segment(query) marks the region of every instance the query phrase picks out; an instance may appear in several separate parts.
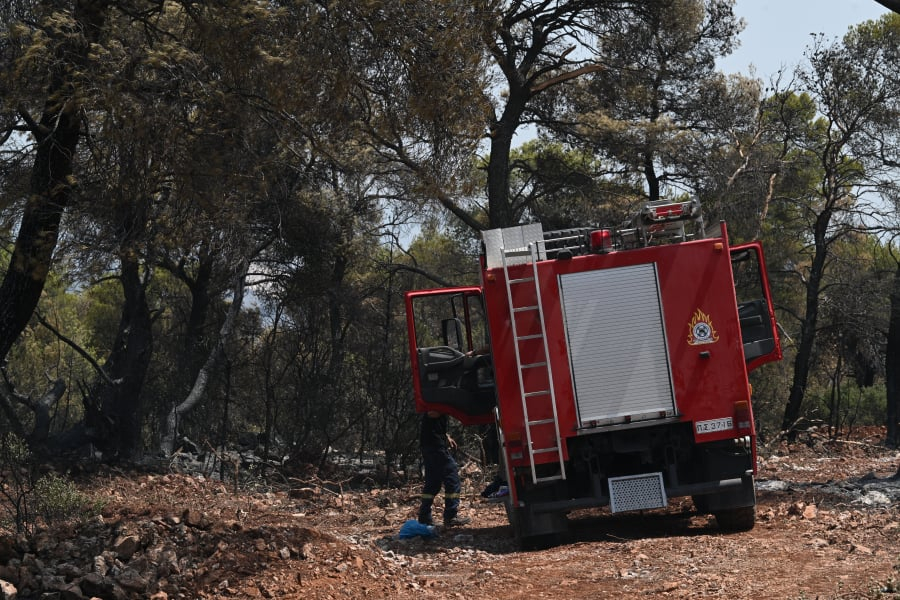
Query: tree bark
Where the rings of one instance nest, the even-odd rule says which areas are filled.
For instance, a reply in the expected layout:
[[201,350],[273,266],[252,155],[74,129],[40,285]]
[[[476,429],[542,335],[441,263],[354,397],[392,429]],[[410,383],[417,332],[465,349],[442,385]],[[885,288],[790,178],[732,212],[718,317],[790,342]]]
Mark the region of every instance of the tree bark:
[[230,343],[235,324],[243,302],[246,277],[251,260],[245,258],[234,283],[232,303],[219,333],[219,338],[196,376],[193,387],[185,399],[179,404],[170,410],[162,426],[160,442],[160,451],[166,456],[170,456],[174,451],[176,442],[178,421],[181,415],[188,413],[199,403],[206,390],[211,372],[218,364],[224,354],[226,346]]
[[900,445],[900,380],[900,327],[900,261],[894,274],[892,288],[890,296],[890,314],[885,361],[887,409],[886,414],[886,442],[895,447]]
[[108,378],[99,377],[86,401],[85,423],[91,439],[107,456],[130,460],[138,458],[143,451],[142,440],[143,402],[142,391],[151,357],[153,344],[152,321],[138,262],[122,253],[121,279],[125,298],[116,339],[111,354],[103,368]]
[[880,4],[896,13],[900,14],[900,0],[875,0]]
[[[488,49],[505,79],[508,89],[508,96],[501,115],[490,124],[490,153],[487,168],[487,185],[489,228],[514,226],[519,223],[523,207],[514,205],[515,199],[510,197],[510,154],[515,134],[530,103],[536,96],[553,87],[572,81],[585,74],[600,70],[601,66],[588,60],[570,60],[566,57],[575,47],[556,55],[552,50],[553,42],[563,33],[586,26],[582,19],[597,3],[587,0],[570,0],[565,2],[528,4],[512,3],[507,13],[503,14],[495,33],[496,37]],[[524,39],[518,39],[523,30],[530,32]]]
[[530,96],[530,91],[523,87],[514,87],[511,84],[508,102],[499,120],[492,124],[489,161],[487,169],[487,190],[489,205],[489,228],[509,227],[517,224],[519,219],[511,203],[509,191],[510,171],[510,155],[513,139]]
[[815,341],[820,299],[820,293],[828,252],[826,233],[831,217],[831,211],[825,211],[818,216],[814,234],[815,244],[815,252],[806,284],[806,305],[805,314],[800,326],[801,330],[796,357],[794,361],[793,380],[782,423],[782,431],[788,432],[790,440],[795,437],[794,429],[801,415],[801,409],[808,381]]
[[190,294],[190,310],[185,327],[183,341],[178,348],[175,355],[181,368],[171,375],[165,386],[164,399],[166,407],[174,406],[183,400],[193,387],[195,375],[202,366],[209,347],[206,331],[207,321],[212,303],[212,287],[215,259],[204,247],[199,253],[199,259],[195,269],[190,272],[185,267],[183,261],[178,263],[164,259],[160,265],[186,286]]

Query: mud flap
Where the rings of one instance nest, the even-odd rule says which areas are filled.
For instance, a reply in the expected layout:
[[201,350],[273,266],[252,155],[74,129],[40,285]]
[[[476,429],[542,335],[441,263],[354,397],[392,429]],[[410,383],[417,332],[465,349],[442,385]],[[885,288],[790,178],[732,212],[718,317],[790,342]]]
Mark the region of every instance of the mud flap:
[[704,495],[694,501],[698,505],[698,510],[702,510],[702,512],[715,513],[725,510],[746,507],[751,507],[756,505],[755,485],[753,476],[747,476],[742,478],[742,485],[728,490],[713,494]]
[[521,548],[526,550],[544,548],[559,544],[564,536],[568,531],[568,519],[564,512],[535,512],[526,507],[512,507],[507,501],[506,511],[516,542]]

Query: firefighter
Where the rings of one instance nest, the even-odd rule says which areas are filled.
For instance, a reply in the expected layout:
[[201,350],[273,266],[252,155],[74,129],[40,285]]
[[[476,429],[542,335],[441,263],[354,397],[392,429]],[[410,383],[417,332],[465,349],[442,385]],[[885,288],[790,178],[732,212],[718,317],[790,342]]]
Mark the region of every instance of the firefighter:
[[450,452],[451,449],[456,449],[456,443],[448,432],[448,417],[434,411],[430,411],[422,415],[420,434],[420,443],[425,473],[425,479],[417,521],[426,525],[433,525],[432,508],[434,499],[443,484],[444,490],[444,504],[443,519],[445,527],[461,526],[469,523],[470,519],[458,516],[461,487],[457,464]]

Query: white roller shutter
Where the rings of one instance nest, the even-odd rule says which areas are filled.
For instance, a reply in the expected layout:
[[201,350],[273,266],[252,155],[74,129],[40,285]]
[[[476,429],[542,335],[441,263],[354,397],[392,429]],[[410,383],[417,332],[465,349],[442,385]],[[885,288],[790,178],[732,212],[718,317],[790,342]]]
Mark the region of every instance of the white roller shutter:
[[632,266],[567,274],[560,276],[560,286],[577,407],[582,425],[621,421],[626,417],[636,420],[674,414],[675,406],[655,264],[643,264]]

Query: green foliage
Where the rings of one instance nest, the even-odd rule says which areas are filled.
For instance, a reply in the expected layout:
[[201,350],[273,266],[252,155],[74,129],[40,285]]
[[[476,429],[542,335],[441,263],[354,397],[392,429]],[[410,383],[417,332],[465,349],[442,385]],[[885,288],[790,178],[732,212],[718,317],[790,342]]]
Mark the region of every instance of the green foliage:
[[68,522],[82,522],[100,513],[104,503],[93,499],[79,490],[72,481],[51,472],[36,481],[33,490],[33,514],[35,519],[47,526],[54,524]]
[[71,481],[51,472],[39,478],[32,457],[24,441],[13,433],[7,433],[0,441],[0,502],[17,532],[33,533],[38,526],[50,526],[57,523],[84,520],[100,513],[102,504],[79,491]]
[[818,386],[808,392],[806,407],[804,413],[808,420],[824,422],[833,432],[846,434],[855,426],[877,426],[883,424],[886,407],[886,392],[883,384],[860,388],[851,381],[845,381],[837,388],[823,388]]
[[10,522],[17,532],[31,534],[40,526],[46,527],[65,522],[81,522],[100,513],[104,502],[94,500],[77,489],[73,482],[52,472],[39,477],[33,458],[24,441],[13,433],[8,433],[0,439],[0,504],[7,514]]
[[753,123],[758,94],[748,82],[730,81],[715,71],[715,59],[730,52],[742,27],[728,1],[677,0],[669,3],[648,5],[636,17],[628,18],[603,36],[603,68],[592,74],[586,85],[573,88],[572,105],[577,112],[578,136],[632,178],[639,178],[642,189],[651,201],[687,187],[697,194],[709,187],[708,174],[718,171],[722,152],[733,145],[734,131],[743,129]]
[[[179,429],[202,446],[233,442],[243,430],[280,436],[292,455],[318,460],[331,448],[354,452],[375,448],[400,457],[415,448],[402,294],[408,289],[477,283],[478,227],[490,222],[488,161],[475,158],[483,138],[508,142],[521,122],[536,122],[543,137],[509,153],[508,210],[497,214],[512,221],[541,221],[547,229],[618,222],[630,206],[660,191],[693,192],[715,216],[726,218],[733,240],[764,239],[780,322],[794,340],[807,322],[807,285],[814,266],[816,236],[827,236],[814,364],[804,417],[825,418],[833,374],[844,376],[838,422],[878,422],[878,385],[858,391],[850,381],[883,358],[886,295],[878,271],[892,268],[876,238],[857,232],[863,186],[896,194],[896,170],[878,170],[879,152],[896,151],[896,78],[869,76],[864,65],[896,66],[897,16],[855,27],[837,48],[818,48],[800,87],[775,90],[763,100],[757,81],[715,73],[715,59],[729,52],[740,29],[729,1],[682,0],[623,9],[621,3],[567,2],[557,6],[454,0],[441,2],[147,2],[141,12],[115,3],[86,3],[110,9],[83,61],[69,67],[84,130],[91,138],[72,158],[75,196],[63,223],[54,268],[39,305],[46,322],[102,364],[128,342],[119,269],[124,259],[138,264],[153,319],[154,350],[139,397],[145,418],[145,445],[152,444],[169,409],[185,398],[216,340],[236,262],[252,254],[253,308],[243,313],[236,341],[210,375],[203,401],[192,414],[179,415]],[[64,4],[18,2],[1,10],[0,132],[28,129],[22,114],[40,114],[50,79],[82,35]],[[51,413],[54,434],[83,417],[81,392],[97,385],[98,375],[81,355],[34,319],[9,356],[8,379],[25,398],[40,398],[49,379],[65,381],[67,393]],[[2,234],[8,240],[19,226],[34,149],[23,136],[0,164]],[[787,360],[754,373],[755,408],[762,432],[777,432],[796,349],[785,335]],[[51,520],[77,514],[81,499],[59,479],[42,482],[55,501],[42,509]],[[860,122],[866,133],[837,150],[842,126]],[[32,480],[8,480],[11,497],[27,498]],[[816,232],[816,216],[841,215]],[[32,419],[26,407],[16,407],[26,429]],[[414,221],[416,237],[396,234]],[[11,445],[5,463],[21,464]],[[868,100],[885,101],[865,115]],[[491,98],[498,79],[508,88]]]
[[12,525],[18,532],[24,532],[31,522],[28,499],[33,494],[33,475],[30,452],[22,439],[11,433],[6,433],[0,440],[0,504],[7,514]]
[[545,230],[562,229],[597,224],[610,226],[623,220],[631,207],[644,198],[638,187],[609,173],[603,162],[597,159],[592,152],[567,147],[560,143],[539,139],[527,142],[511,153],[511,183],[513,197],[517,205],[525,207],[523,220],[542,223]]
[[33,497],[34,485],[34,471],[30,453],[24,441],[13,433],[6,433],[0,440],[0,505],[8,515],[9,521],[17,532],[27,532],[33,525],[33,517],[31,513],[30,501]]
[[112,347],[115,339],[122,299],[121,285],[115,280],[108,279],[101,281],[85,290],[81,295],[86,305],[82,317],[84,324],[88,331],[88,336],[84,343],[88,348],[107,349]]
[[[785,391],[789,388],[792,374],[791,370],[790,351],[781,362],[767,364],[749,374],[753,392],[753,409],[757,432],[762,442],[771,439],[780,433],[785,401]],[[782,339],[784,345],[787,341]]]
[[404,263],[410,262],[420,275],[409,281],[412,289],[435,287],[447,287],[459,285],[476,284],[478,280],[477,267],[477,255],[478,247],[472,243],[473,238],[454,237],[439,229],[438,224],[433,222],[425,225],[409,246],[408,259],[399,259]]

